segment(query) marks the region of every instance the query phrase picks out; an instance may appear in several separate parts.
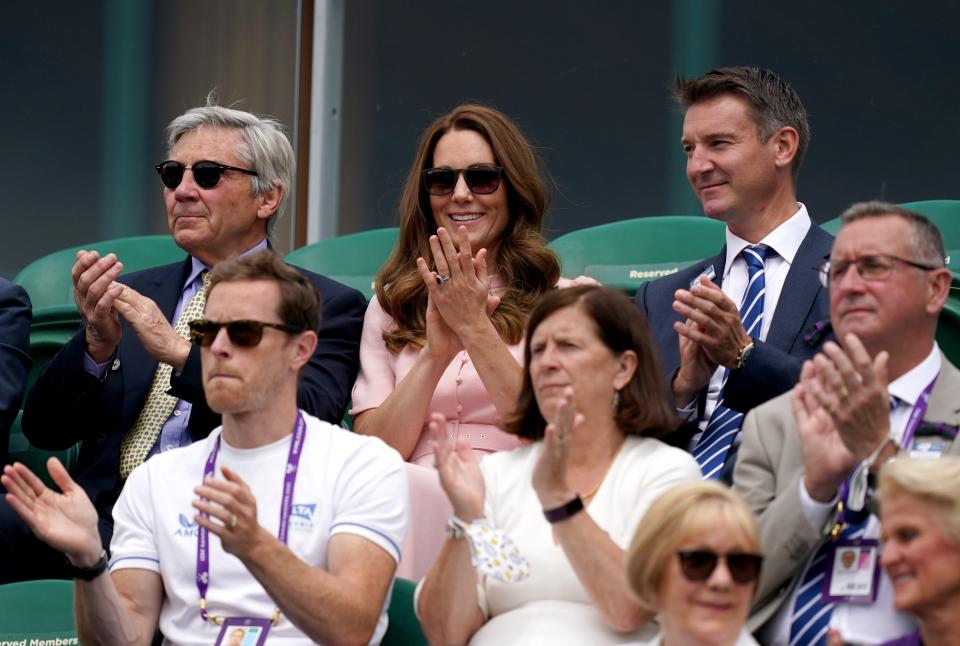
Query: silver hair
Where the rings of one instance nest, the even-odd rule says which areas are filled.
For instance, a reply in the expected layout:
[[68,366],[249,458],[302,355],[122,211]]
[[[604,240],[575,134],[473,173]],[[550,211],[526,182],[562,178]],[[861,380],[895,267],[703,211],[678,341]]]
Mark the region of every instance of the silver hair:
[[946,256],[944,243],[941,233],[934,223],[926,217],[920,214],[896,204],[878,200],[873,200],[853,204],[840,216],[842,227],[860,219],[872,217],[893,216],[902,218],[910,224],[912,231],[912,237],[911,244],[914,255],[914,260],[932,265],[936,267],[944,267]]
[[241,162],[252,168],[258,175],[250,177],[253,195],[260,195],[275,186],[281,186],[281,201],[275,213],[270,216],[267,227],[269,233],[286,206],[291,190],[295,169],[295,158],[292,146],[281,123],[276,119],[258,116],[251,113],[209,103],[205,106],[192,108],[174,119],[167,128],[167,138],[168,154],[184,135],[205,126],[240,130],[243,143],[237,147],[236,153]]

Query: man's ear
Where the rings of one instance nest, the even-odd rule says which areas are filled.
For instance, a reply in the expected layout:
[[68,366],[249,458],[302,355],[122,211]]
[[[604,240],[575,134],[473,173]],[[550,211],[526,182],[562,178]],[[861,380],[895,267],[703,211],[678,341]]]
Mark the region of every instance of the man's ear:
[[938,315],[943,308],[951,290],[952,274],[948,269],[944,268],[928,271],[927,292],[927,312],[932,315]]
[[799,135],[794,127],[784,126],[771,136],[771,142],[775,147],[775,164],[777,168],[782,168],[789,167],[793,162],[799,147]]
[[293,368],[298,371],[309,362],[315,351],[318,341],[318,336],[316,332],[312,330],[307,330],[299,334],[294,341],[296,345],[296,351],[293,357]]
[[257,212],[257,218],[267,220],[278,211],[283,195],[284,188],[278,183],[274,183],[272,187],[257,196],[260,201]]

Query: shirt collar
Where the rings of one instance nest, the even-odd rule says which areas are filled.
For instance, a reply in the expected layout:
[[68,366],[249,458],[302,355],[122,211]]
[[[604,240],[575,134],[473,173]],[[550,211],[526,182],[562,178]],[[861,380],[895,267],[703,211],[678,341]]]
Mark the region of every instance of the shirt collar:
[[[811,226],[811,219],[804,204],[797,203],[799,208],[797,212],[764,237],[758,244],[763,244],[771,248],[790,265]],[[727,226],[726,231],[726,259],[724,267],[724,277],[729,276],[732,265],[743,249],[752,244],[732,233]]]
[[937,376],[941,369],[941,355],[938,345],[934,341],[930,353],[917,365],[907,372],[891,382],[888,387],[888,393],[895,396],[906,404],[911,406],[915,405],[921,393]]
[[[195,257],[191,256],[191,269],[183,285],[183,289],[186,289],[193,285],[203,271],[213,269]],[[249,249],[241,253],[240,256],[245,256],[254,252],[263,250],[268,248],[268,240],[265,238]]]

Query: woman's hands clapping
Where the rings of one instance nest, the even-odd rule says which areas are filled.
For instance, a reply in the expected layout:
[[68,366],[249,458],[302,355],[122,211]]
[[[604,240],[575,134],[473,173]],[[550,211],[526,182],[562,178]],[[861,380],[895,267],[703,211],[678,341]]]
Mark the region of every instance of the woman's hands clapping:
[[466,440],[458,437],[454,444],[447,436],[446,418],[441,413],[433,413],[430,418],[429,427],[438,472],[441,484],[453,507],[454,513],[459,519],[468,522],[483,516],[484,508],[485,485],[477,457]]
[[490,277],[486,266],[487,250],[481,249],[474,258],[466,227],[460,227],[457,233],[457,247],[446,228],[440,227],[430,241],[436,271],[431,271],[425,259],[417,258],[417,265],[428,292],[428,302],[426,316],[427,351],[438,360],[447,363],[459,352],[465,349],[464,338],[479,330],[499,304],[499,297],[489,293]]

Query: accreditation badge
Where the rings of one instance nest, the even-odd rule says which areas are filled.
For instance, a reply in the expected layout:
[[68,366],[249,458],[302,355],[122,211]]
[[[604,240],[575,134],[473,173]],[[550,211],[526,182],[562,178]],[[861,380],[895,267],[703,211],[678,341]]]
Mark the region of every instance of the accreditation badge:
[[855,539],[851,540],[839,540],[832,544],[827,556],[828,565],[823,584],[823,597],[824,601],[869,604],[876,600],[880,576],[880,550],[879,541],[875,539]]
[[271,624],[271,620],[267,619],[248,617],[227,617],[213,646],[264,646]]

